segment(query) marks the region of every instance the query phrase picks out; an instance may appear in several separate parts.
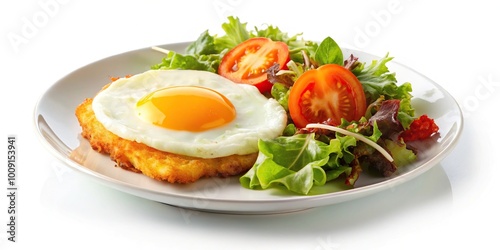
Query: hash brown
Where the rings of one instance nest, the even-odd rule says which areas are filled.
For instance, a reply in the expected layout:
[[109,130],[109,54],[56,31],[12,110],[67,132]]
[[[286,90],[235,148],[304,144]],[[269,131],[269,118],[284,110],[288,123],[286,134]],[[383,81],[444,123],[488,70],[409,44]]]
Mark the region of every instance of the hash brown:
[[245,155],[234,155],[216,158],[199,158],[175,154],[158,150],[144,144],[122,138],[105,129],[105,128],[96,118],[92,108],[92,98],[85,99],[76,109],[75,113],[82,129],[82,136],[89,141],[93,149],[100,153],[109,154],[112,160],[121,168],[141,173],[156,180],[165,181],[172,183],[191,183],[201,178],[208,177],[225,177],[239,175],[249,170],[256,161],[258,153],[254,153]]

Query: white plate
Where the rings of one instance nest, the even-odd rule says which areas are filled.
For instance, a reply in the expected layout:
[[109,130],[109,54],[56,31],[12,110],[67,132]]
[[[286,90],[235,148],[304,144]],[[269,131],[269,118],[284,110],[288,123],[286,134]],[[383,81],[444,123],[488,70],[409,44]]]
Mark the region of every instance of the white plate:
[[[263,191],[249,190],[241,187],[237,177],[204,179],[190,185],[172,184],[156,181],[140,174],[133,173],[114,166],[108,156],[94,152],[86,140],[82,140],[80,136],[81,129],[74,114],[75,108],[86,98],[92,97],[109,81],[109,77],[140,73],[149,69],[151,65],[159,63],[164,55],[149,48],[145,48],[109,57],[80,68],[64,77],[47,90],[38,102],[34,113],[35,125],[42,142],[55,157],[71,168],[99,182],[122,191],[141,197],[179,207],[208,211],[226,213],[258,214],[290,212],[342,202],[358,198],[378,192],[415,178],[439,163],[455,146],[462,131],[463,121],[461,110],[451,95],[445,90],[433,81],[405,66],[392,62],[388,64],[390,70],[396,72],[400,83],[408,81],[412,83],[414,99],[413,104],[418,114],[427,114],[434,119],[440,128],[440,135],[416,146],[421,149],[418,161],[408,166],[402,167],[390,178],[382,178],[363,174],[353,189],[342,188],[342,184],[333,182],[315,191],[315,195],[304,196],[291,194],[278,190],[267,190]],[[352,52],[362,61],[368,62],[380,58],[362,52],[345,50],[346,55]],[[181,53],[188,43],[181,43],[161,46]]]

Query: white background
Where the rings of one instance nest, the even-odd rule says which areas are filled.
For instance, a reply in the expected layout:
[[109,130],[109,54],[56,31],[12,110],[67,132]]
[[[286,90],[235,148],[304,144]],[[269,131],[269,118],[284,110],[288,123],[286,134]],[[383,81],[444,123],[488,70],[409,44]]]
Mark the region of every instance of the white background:
[[[18,151],[18,230],[15,244],[7,240],[7,192],[0,194],[0,249],[183,249],[406,249],[439,248],[490,249],[498,245],[500,173],[496,155],[499,151],[497,110],[500,91],[498,9],[495,1],[420,1],[390,0],[364,1],[244,1],[240,0],[176,1],[112,1],[40,0],[36,1],[2,1],[0,8],[1,118],[0,126],[1,136],[5,141],[8,135],[17,135]],[[320,40],[331,35],[342,47],[352,47],[380,56],[388,52],[398,61],[433,79],[453,95],[464,111],[465,125],[459,144],[449,156],[429,172],[409,182],[366,198],[291,214],[258,216],[250,216],[196,213],[186,219],[182,210],[126,194],[90,181],[64,167],[42,147],[34,131],[33,110],[39,97],[55,82],[70,72],[99,59],[130,50],[161,44],[191,41],[207,28],[213,34],[221,32],[220,25],[228,14],[237,16],[251,27],[271,23],[292,34],[302,32],[305,39]],[[0,188],[7,188],[7,173],[6,162],[0,165]]]

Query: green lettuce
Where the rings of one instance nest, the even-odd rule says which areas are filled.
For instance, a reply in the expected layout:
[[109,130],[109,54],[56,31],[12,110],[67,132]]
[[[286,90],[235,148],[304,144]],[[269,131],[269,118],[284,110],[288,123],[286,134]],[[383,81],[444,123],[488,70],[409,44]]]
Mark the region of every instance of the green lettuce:
[[219,64],[226,52],[250,38],[257,37],[265,37],[275,41],[281,41],[288,45],[291,59],[299,62],[303,61],[302,51],[306,51],[309,54],[314,54],[318,46],[315,42],[305,40],[301,38],[301,34],[290,36],[275,26],[268,26],[264,28],[258,28],[256,27],[252,30],[247,28],[247,23],[243,23],[236,17],[229,16],[228,21],[222,24],[222,28],[224,32],[222,35],[211,35],[208,30],[202,32],[196,40],[187,46],[186,50],[182,53],[171,52],[159,63],[150,67],[153,69],[187,69],[204,70],[216,72]]
[[289,87],[285,86],[284,84],[278,83],[274,83],[272,88],[271,91],[271,96],[276,100],[277,100],[280,105],[288,112],[289,110],[288,106],[289,94],[290,94]]
[[411,150],[407,149],[406,144],[403,142],[397,142],[390,140],[384,140],[386,148],[390,152],[394,159],[395,165],[398,167],[404,166],[409,164],[416,160],[417,158],[416,154]]
[[260,28],[255,27],[254,31],[249,35],[252,37],[265,37],[269,38],[274,41],[280,41],[286,43],[288,46],[290,55],[290,59],[293,61],[302,63],[304,61],[303,54],[302,56],[303,51],[310,56],[314,55],[318,47],[318,43],[308,40],[301,39],[302,33],[299,33],[289,37],[288,33],[281,31],[278,27],[269,25],[265,28],[258,29]]
[[411,96],[412,87],[410,83],[406,82],[400,85],[397,84],[397,80],[394,72],[390,72],[386,64],[394,58],[386,55],[379,60],[374,60],[368,65],[365,63],[359,63],[355,68],[351,70],[356,76],[362,84],[367,99],[367,103],[372,103],[378,100],[382,95],[385,100],[392,99],[397,99],[401,100],[398,115],[398,119],[406,130],[414,119],[414,109],[411,104],[412,94]]
[[202,55],[180,54],[173,51],[169,51],[167,55],[162,59],[161,63],[156,64],[151,66],[151,69],[159,70],[178,69],[186,69],[206,71],[212,72],[216,73],[220,60],[221,56],[217,54],[207,55]]
[[284,187],[290,191],[300,194],[307,195],[314,186],[322,186],[327,182],[337,178],[343,174],[349,175],[351,169],[345,159],[354,159],[349,149],[356,145],[356,141],[353,137],[347,136],[336,139],[332,139],[329,144],[314,139],[314,134],[297,134],[292,136],[284,136],[269,140],[260,140],[258,145],[259,147],[259,156],[254,166],[244,175],[240,178],[240,182],[244,187],[252,189],[266,189],[276,185]]

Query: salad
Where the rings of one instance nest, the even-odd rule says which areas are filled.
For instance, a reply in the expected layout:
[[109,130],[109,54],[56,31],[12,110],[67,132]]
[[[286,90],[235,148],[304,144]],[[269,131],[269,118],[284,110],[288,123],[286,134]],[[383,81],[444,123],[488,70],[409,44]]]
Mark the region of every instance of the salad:
[[295,193],[307,195],[314,186],[321,186],[330,181],[342,178],[346,185],[353,186],[363,171],[390,177],[397,169],[417,160],[418,154],[407,143],[427,139],[438,132],[439,128],[427,115],[416,117],[411,102],[412,83],[398,84],[395,73],[388,70],[387,63],[393,59],[387,54],[380,59],[361,63],[355,55],[344,55],[338,44],[330,36],[319,42],[302,39],[302,34],[290,35],[274,26],[250,29],[236,17],[228,17],[228,21],[222,25],[225,34],[221,36],[209,34],[208,30],[200,34],[199,38],[187,47],[185,53],[163,50],[166,54],[162,61],[150,68],[155,69],[191,69],[215,72],[238,83],[255,85],[266,97],[276,99],[288,113],[288,124],[280,137],[270,140],[259,140],[259,154],[255,165],[239,179],[242,186],[251,189],[266,189],[279,186]]

